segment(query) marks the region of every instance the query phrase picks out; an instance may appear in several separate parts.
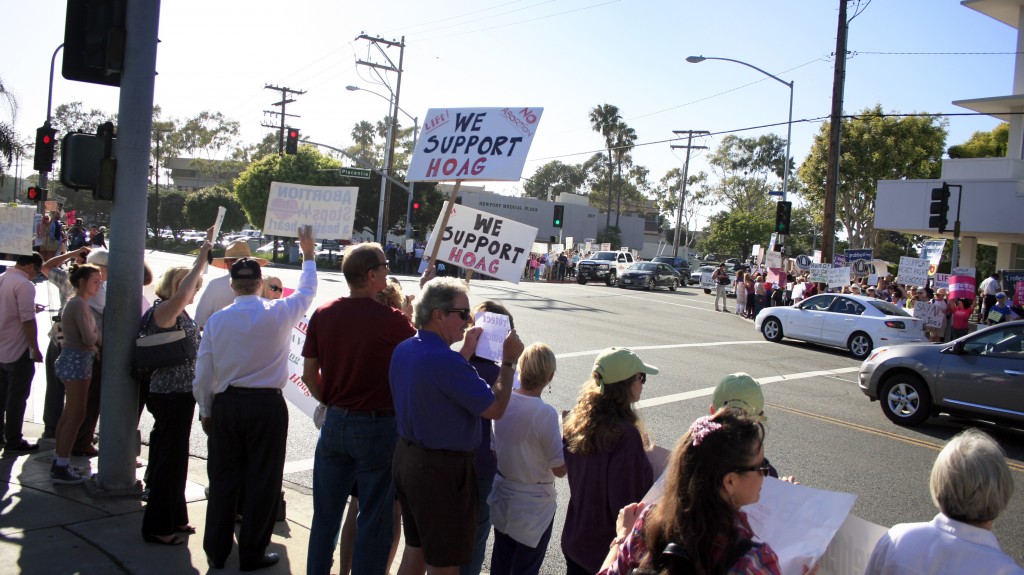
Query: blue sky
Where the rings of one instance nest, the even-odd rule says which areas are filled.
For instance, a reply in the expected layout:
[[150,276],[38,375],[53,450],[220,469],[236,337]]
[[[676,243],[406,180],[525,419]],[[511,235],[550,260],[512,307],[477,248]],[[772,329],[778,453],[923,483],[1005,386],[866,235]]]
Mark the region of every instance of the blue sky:
[[[351,127],[361,119],[376,121],[386,113],[387,102],[372,95],[344,90],[350,83],[389,94],[356,60],[368,57],[367,44],[353,39],[361,33],[407,41],[400,106],[415,117],[432,107],[542,106],[545,110],[523,175],[552,159],[578,164],[603,147],[603,139],[589,128],[588,111],[600,103],[616,104],[643,144],[671,139],[673,130],[698,129],[720,134],[703,142],[714,150],[727,130],[750,137],[769,131],[785,137],[785,125],[759,130],[742,129],[787,121],[788,88],[745,67],[725,62],[685,63],[686,56],[699,54],[743,60],[795,83],[792,155],[802,163],[823,117],[830,113],[838,0],[518,0],[387,1],[379,3],[318,0],[165,0],[162,5],[155,100],[169,117],[185,118],[205,110],[218,111],[241,123],[243,139],[257,142],[274,120],[262,114],[280,94],[262,88],[269,83],[308,91],[287,109],[302,116],[291,123],[312,139],[340,147],[349,145]],[[845,107],[847,114],[880,103],[887,112],[967,112],[950,104],[953,100],[1011,94],[1016,30],[950,0],[873,0],[850,25]],[[50,54],[63,41],[64,0],[0,0],[5,27],[0,39],[3,84],[20,98],[16,127],[28,137],[44,120]],[[59,74],[59,58],[53,105],[81,99],[86,107],[116,112],[118,89],[65,81]],[[654,181],[682,162],[682,152],[670,150],[668,142],[637,146],[634,159],[649,168]],[[952,117],[947,145],[963,142],[976,130],[990,130],[998,121],[985,117]],[[488,188],[515,194],[522,183],[488,183]],[[707,168],[703,154],[691,160],[691,172]]]

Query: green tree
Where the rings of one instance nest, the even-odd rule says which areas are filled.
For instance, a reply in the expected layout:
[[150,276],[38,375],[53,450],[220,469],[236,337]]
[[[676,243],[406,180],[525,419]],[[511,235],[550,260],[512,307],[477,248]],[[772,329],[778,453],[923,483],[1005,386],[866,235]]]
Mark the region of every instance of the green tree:
[[186,199],[186,195],[179,191],[168,191],[161,195],[161,223],[168,228],[177,236],[180,232],[188,227],[184,213]]
[[[683,210],[680,223],[682,229],[680,239],[680,246],[692,246],[698,230],[694,229],[693,224],[699,212],[711,204],[711,195],[707,181],[707,172],[688,175],[687,182],[686,196],[683,200]],[[658,205],[658,209],[667,222],[665,229],[668,233],[665,238],[671,242],[674,238],[674,231],[677,211],[679,206],[679,195],[682,188],[682,170],[677,167],[669,170],[652,190]]]
[[[851,246],[873,248],[878,240],[874,225],[877,180],[927,179],[938,178],[941,172],[941,159],[945,145],[947,120],[933,117],[905,117],[885,116],[880,105],[864,110],[855,117],[842,119],[841,154],[836,210],[837,224],[847,235]],[[804,188],[800,193],[815,210],[824,211],[829,131],[829,122],[824,122],[814,139],[810,152],[797,173]]]
[[965,158],[1006,157],[1008,150],[1009,124],[1004,122],[999,124],[992,130],[988,132],[979,131],[974,133],[968,141],[958,145],[951,146],[948,150],[949,157],[954,159]]
[[743,258],[750,254],[754,244],[765,245],[771,233],[774,222],[770,217],[768,208],[764,207],[757,211],[724,211],[714,215],[710,219],[703,239],[698,243],[702,252],[718,254],[720,260],[730,256]]
[[530,178],[525,180],[523,196],[546,200],[555,201],[558,195],[562,193],[571,193],[578,194],[586,182],[586,175],[580,165],[567,164],[554,160],[539,167]]
[[[626,125],[624,122],[620,121],[615,127],[613,135],[613,154],[615,161],[619,180],[622,181],[622,167],[624,162],[632,162],[630,155],[637,139],[637,135],[634,129]],[[615,226],[619,227],[623,191],[621,183],[616,189],[616,215]]]
[[220,112],[203,111],[193,117],[181,121],[171,120],[174,130],[165,135],[164,145],[167,149],[167,157],[184,153],[192,157],[203,154],[208,160],[221,155],[221,151],[231,149],[236,145],[239,132],[239,123],[234,120],[229,120]]
[[249,222],[237,199],[227,188],[220,186],[213,186],[187,195],[184,204],[184,219],[188,227],[198,230],[204,230],[214,222],[219,207],[223,206],[225,210],[225,216],[221,227],[223,231],[240,230]]
[[726,136],[708,160],[713,170],[719,178],[718,184],[711,187],[711,191],[717,200],[732,211],[759,212],[772,203],[767,192],[781,188],[781,168],[785,154],[785,141],[774,134],[769,134],[753,138],[745,138],[733,135]]
[[610,226],[610,218],[612,206],[613,172],[612,150],[614,146],[614,138],[622,118],[619,110],[616,106],[606,103],[597,106],[590,111],[589,118],[593,131],[600,133],[604,137],[607,154],[607,185],[606,190],[607,198],[606,227]]
[[82,102],[77,101],[58,105],[53,114],[51,125],[58,133],[58,138],[62,138],[66,134],[77,131],[89,132],[94,133],[101,124],[108,122],[117,123],[117,115],[94,108],[86,111],[83,106]]
[[[5,122],[0,122],[0,158],[6,161],[7,168],[11,166],[16,155],[21,155],[22,150],[17,133],[12,124]],[[2,78],[0,78],[0,102],[7,108],[12,122],[16,119],[18,105],[15,97],[11,92],[7,90],[3,83]],[[5,174],[5,170],[0,170],[0,184],[2,184]]]

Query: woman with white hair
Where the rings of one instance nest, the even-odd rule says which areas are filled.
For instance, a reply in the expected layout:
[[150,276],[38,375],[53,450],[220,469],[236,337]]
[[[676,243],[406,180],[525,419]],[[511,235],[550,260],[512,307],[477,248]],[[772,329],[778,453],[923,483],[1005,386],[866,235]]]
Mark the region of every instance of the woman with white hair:
[[1024,570],[1000,549],[992,530],[994,521],[1007,507],[1014,490],[1014,483],[1002,449],[990,436],[976,429],[968,429],[951,440],[940,452],[931,471],[930,489],[933,502],[940,511],[930,522],[898,524],[879,540],[869,560],[866,575],[893,575],[907,573],[984,574],[989,575],[1024,574]]

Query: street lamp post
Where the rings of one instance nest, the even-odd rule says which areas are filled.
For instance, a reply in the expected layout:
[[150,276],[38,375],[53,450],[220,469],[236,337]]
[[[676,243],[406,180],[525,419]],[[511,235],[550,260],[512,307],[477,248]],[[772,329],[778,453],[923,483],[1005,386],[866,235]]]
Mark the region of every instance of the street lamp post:
[[791,134],[792,122],[793,101],[794,85],[794,81],[787,82],[776,76],[760,68],[746,62],[733,59],[717,57],[689,56],[685,60],[690,63],[700,63],[706,60],[718,60],[736,63],[753,69],[785,85],[790,89],[789,114],[787,125],[786,152],[784,160],[783,189],[782,197],[783,201],[787,201],[788,188]]
[[[384,204],[384,194],[386,178],[391,162],[389,156],[394,153],[388,148],[386,148],[384,162],[386,167],[384,172],[382,172],[382,193],[379,211],[378,226],[378,237],[380,236],[383,222]],[[408,239],[411,235],[411,227],[410,223],[412,203],[414,187],[414,182],[408,182],[406,225],[405,235]],[[401,112],[414,122],[414,133],[413,148],[415,149],[418,136],[418,117],[414,117],[400,107],[394,106]],[[350,91],[362,91],[372,94],[389,102],[389,106],[393,103],[392,99],[386,97],[374,91],[364,89],[358,86],[350,85],[345,88]],[[389,129],[387,137],[387,143],[392,142],[392,131],[394,123],[393,115],[389,123]]]

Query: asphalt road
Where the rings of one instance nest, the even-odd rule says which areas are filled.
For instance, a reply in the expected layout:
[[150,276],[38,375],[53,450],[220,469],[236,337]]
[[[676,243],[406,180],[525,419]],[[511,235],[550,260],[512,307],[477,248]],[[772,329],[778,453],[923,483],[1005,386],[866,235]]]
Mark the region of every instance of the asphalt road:
[[[662,372],[648,378],[639,406],[642,418],[655,443],[671,448],[695,418],[708,413],[711,391],[722,375],[743,370],[764,383],[768,421],[766,454],[781,473],[812,487],[857,494],[853,514],[886,527],[900,522],[929,521],[936,513],[927,490],[931,465],[943,443],[969,424],[943,415],[916,429],[897,428],[884,417],[878,404],[869,402],[856,385],[858,363],[841,350],[832,350],[796,342],[768,343],[753,329],[753,323],[733,314],[714,312],[713,297],[694,287],[652,293],[591,285],[532,283],[513,285],[502,281],[471,281],[470,304],[493,298],[510,309],[523,342],[547,342],[558,354],[558,372],[543,399],[560,411],[572,406],[599,350],[611,346],[628,346]],[[308,417],[292,407],[285,480],[298,487],[311,488],[316,431]],[[1003,550],[1024,565],[1024,496],[1019,491],[994,528]],[[1004,446],[1018,487],[1024,486],[1024,435],[1022,431],[980,424]],[[565,480],[558,481],[559,511],[542,573],[565,573],[559,542],[569,492]],[[337,272],[321,272],[316,305],[348,293],[343,276]],[[167,266],[190,262],[186,257],[147,252],[147,260],[158,274]],[[198,425],[193,427],[192,450],[195,455],[205,457],[206,441]],[[297,285],[298,270],[268,268],[266,272],[281,276],[286,287]],[[401,277],[406,293],[419,291],[415,277]],[[146,434],[151,421],[145,413],[142,431]]]

